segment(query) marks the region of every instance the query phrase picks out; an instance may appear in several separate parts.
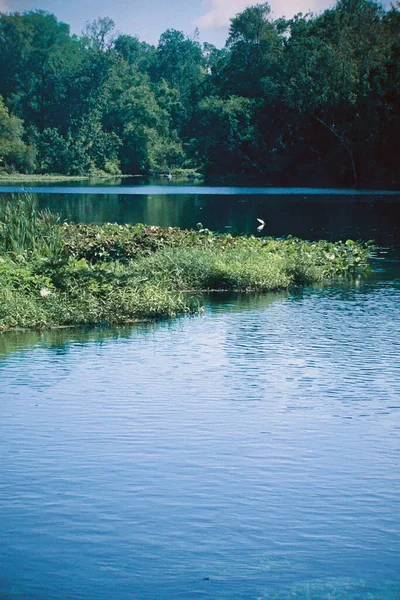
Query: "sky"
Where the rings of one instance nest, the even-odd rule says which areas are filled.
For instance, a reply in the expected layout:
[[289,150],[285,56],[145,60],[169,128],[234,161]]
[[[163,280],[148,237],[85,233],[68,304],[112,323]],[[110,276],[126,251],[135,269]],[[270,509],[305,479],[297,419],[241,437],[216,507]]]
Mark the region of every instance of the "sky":
[[[81,34],[87,23],[99,17],[110,17],[115,23],[118,32],[137,36],[148,43],[157,44],[160,34],[169,28],[181,30],[191,38],[196,28],[200,30],[200,41],[207,41],[220,47],[224,45],[228,31],[230,19],[245,8],[263,0],[95,0],[0,0],[0,12],[21,12],[40,9],[53,13],[61,21],[68,23],[71,27],[71,33]],[[318,13],[334,4],[334,0],[270,0],[273,17],[283,16],[290,17],[299,12],[311,12]]]

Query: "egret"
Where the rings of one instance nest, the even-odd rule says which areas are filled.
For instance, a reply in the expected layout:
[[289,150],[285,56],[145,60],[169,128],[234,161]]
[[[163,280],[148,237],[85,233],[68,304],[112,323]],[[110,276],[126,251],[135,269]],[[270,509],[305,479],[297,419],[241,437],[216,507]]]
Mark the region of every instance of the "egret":
[[261,219],[257,218],[257,221],[261,224],[257,227],[257,231],[260,232],[262,231],[265,225],[265,222]]

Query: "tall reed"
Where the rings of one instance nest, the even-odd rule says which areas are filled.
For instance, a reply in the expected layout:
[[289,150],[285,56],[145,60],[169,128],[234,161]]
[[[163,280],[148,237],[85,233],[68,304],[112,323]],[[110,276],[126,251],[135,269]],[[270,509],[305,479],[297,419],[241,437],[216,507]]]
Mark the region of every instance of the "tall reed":
[[12,194],[10,199],[5,202],[0,202],[0,219],[0,251],[27,258],[33,254],[52,259],[61,255],[63,247],[63,241],[60,218],[49,211],[38,212],[36,197],[28,192],[20,194]]

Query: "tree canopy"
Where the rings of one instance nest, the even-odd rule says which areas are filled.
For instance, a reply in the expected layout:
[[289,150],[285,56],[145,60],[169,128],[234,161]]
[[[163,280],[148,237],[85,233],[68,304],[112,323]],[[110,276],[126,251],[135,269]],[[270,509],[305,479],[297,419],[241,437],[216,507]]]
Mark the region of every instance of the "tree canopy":
[[156,47],[131,35],[115,33],[114,22],[106,16],[89,23],[81,37],[70,34],[69,26],[46,11],[0,14],[0,169],[42,173],[81,174],[93,173],[132,174],[180,168],[197,168],[213,178],[234,176],[271,183],[359,185],[392,185],[398,181],[400,148],[400,4],[385,9],[372,0],[338,0],[337,5],[317,15],[300,13],[291,19],[274,18],[267,2],[248,7],[232,19],[225,49],[199,43],[197,31],[191,37],[171,28],[163,33]]

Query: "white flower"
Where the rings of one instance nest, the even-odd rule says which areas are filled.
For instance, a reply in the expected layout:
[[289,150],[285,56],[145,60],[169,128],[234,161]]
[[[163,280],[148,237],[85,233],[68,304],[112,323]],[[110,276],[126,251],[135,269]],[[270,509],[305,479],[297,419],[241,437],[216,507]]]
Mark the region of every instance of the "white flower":
[[46,297],[52,294],[51,290],[50,290],[46,288],[41,288],[40,293],[41,297]]

